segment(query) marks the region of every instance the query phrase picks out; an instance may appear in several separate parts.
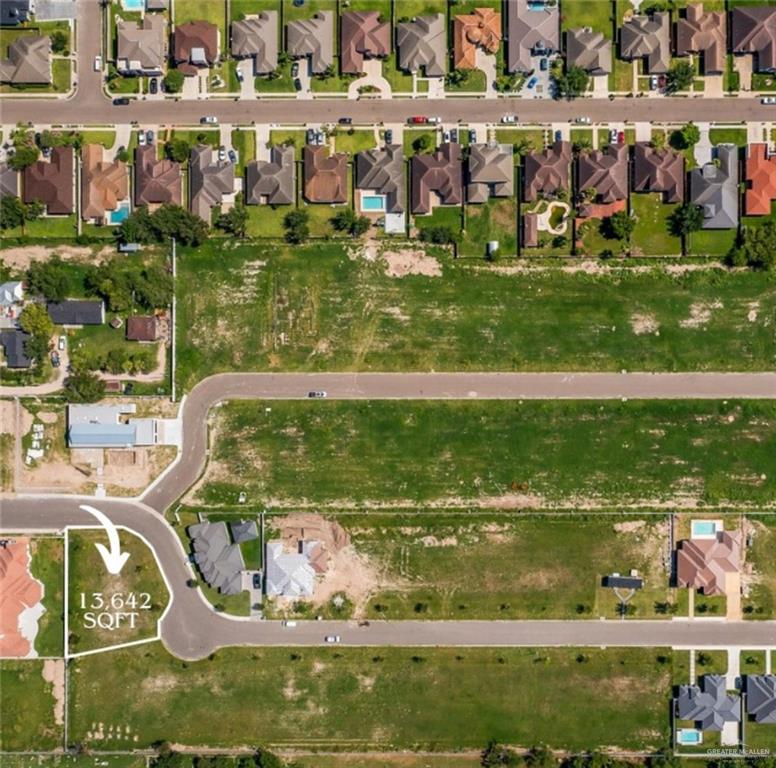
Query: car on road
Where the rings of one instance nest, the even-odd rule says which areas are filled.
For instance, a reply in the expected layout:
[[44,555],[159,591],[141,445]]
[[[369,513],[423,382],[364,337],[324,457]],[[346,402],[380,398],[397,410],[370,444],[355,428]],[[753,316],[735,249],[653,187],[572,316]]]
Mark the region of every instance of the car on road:
[[392,129],[386,129],[384,135],[384,140],[386,144],[392,144],[393,142],[393,133]]
[[138,133],[138,145],[141,146],[145,146],[146,144],[146,135],[144,131],[140,130]]
[[238,156],[234,149],[230,149],[228,152],[228,156],[229,160],[232,164],[237,164],[238,160]]
[[592,123],[591,118],[587,116],[582,116],[575,118],[574,122],[578,124],[589,125]]
[[148,144],[152,144],[154,141],[155,135],[153,130],[148,130],[146,133],[146,139]]
[[339,643],[341,639],[339,635],[327,635],[325,638],[325,642],[328,643]]
[[657,75],[652,75],[650,78],[650,90],[657,90],[659,86],[659,79]]
[[294,628],[297,626],[297,622],[293,620],[283,620],[282,622],[282,626],[285,627],[290,628]]
[[338,119],[339,124],[347,125],[351,125],[353,121],[351,117],[347,117],[343,116]]
[[253,589],[261,589],[262,585],[262,577],[261,573],[253,573],[252,579],[252,583]]
[[424,116],[413,116],[407,119],[410,124],[424,124],[428,122],[428,119]]
[[625,133],[622,129],[618,132],[617,139],[617,143],[620,144],[624,144],[625,142]]
[[217,116],[203,116],[200,120],[200,124],[215,125],[219,122]]
[[115,106],[126,106],[130,104],[130,98],[125,97],[114,98],[112,104]]
[[323,132],[324,131],[317,131],[315,137],[317,146],[323,146],[325,142],[325,136]]
[[529,89],[533,89],[538,82],[538,77],[535,76],[530,78],[527,84],[527,88]]
[[459,138],[458,135],[458,130],[456,129],[451,129],[450,132],[450,141],[454,143],[458,143]]
[[316,390],[308,392],[308,398],[315,399],[326,398],[327,396],[326,391]]
[[102,69],[102,56],[97,54],[94,58],[93,68],[94,67],[94,72],[100,72]]
[[62,351],[65,350],[66,346],[66,336],[61,334],[58,338],[58,350]]
[[557,141],[562,141],[562,131],[560,130],[556,130],[554,134],[554,141],[559,142]]
[[295,78],[298,77],[299,71],[299,63],[295,61],[292,65],[291,68],[291,76]]
[[766,105],[776,105],[776,97],[772,96],[766,96],[761,98],[761,104]]
[[154,95],[158,93],[159,85],[157,78],[151,78],[149,82],[149,90],[150,94]]
[[515,124],[517,121],[517,116],[513,114],[506,114],[501,117],[501,124]]
[[226,148],[223,145],[219,147],[218,152],[218,160],[222,162],[226,160],[227,156]]

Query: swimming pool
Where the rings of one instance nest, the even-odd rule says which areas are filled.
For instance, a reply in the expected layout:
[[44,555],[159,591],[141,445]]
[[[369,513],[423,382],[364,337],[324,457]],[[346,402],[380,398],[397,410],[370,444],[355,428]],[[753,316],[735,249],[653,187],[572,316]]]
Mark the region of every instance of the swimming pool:
[[683,729],[678,729],[676,737],[677,743],[684,745],[699,745],[703,743],[703,736],[702,732],[696,729]]
[[145,0],[121,0],[121,4],[125,10],[130,11],[141,11],[145,10]]
[[126,200],[121,202],[119,206],[115,211],[111,211],[109,217],[109,223],[112,225],[118,225],[124,222],[130,215],[130,202]]
[[723,523],[719,520],[691,520],[691,539],[712,539],[716,538],[718,531],[723,530]]
[[386,205],[385,196],[383,195],[364,194],[361,198],[361,210],[368,212],[384,212],[386,209]]

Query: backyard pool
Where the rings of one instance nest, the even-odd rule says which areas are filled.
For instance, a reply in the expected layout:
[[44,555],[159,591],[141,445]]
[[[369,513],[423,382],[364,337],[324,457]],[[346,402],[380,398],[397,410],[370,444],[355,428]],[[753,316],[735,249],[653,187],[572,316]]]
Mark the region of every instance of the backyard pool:
[[125,221],[130,215],[130,204],[127,199],[119,204],[119,207],[115,210],[110,212],[109,221],[111,225],[119,225]]
[[145,10],[145,0],[121,0],[121,4],[124,9],[128,11],[141,11]]
[[691,520],[691,539],[712,539],[716,538],[718,532],[724,529],[722,520]]
[[703,741],[703,736],[702,732],[696,729],[688,729],[684,728],[678,730],[676,738],[678,744],[687,745],[700,745]]
[[386,209],[386,201],[384,195],[364,194],[361,198],[361,209],[366,212],[384,212]]

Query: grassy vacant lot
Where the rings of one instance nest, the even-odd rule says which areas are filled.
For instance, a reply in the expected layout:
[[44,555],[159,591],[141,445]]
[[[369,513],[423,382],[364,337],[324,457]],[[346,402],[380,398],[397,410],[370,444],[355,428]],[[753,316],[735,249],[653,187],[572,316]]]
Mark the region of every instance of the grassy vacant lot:
[[219,27],[220,33],[220,44],[222,48],[227,46],[228,37],[226,25],[227,4],[225,0],[187,0],[175,4],[175,25],[179,25],[190,21],[205,20]]
[[358,152],[371,149],[376,146],[374,130],[338,130],[335,137],[335,151],[354,155]]
[[611,39],[613,34],[612,3],[608,0],[595,0],[575,1],[567,2],[561,9],[561,24],[563,29],[575,29],[583,27],[590,27],[594,30],[601,32]]
[[393,504],[439,501],[455,506],[477,499],[498,508],[506,497],[517,507],[531,504],[520,495],[527,494],[535,503],[592,500],[598,503],[648,502],[676,498],[720,503],[726,500],[756,502],[773,499],[776,478],[771,470],[776,443],[776,404],[768,402],[653,401],[627,402],[502,401],[398,402],[314,402],[304,401],[275,402],[268,414],[262,401],[233,402],[218,411],[218,436],[200,497],[205,504],[233,503],[240,489],[250,490],[253,499],[337,504],[337,500],[372,501]]
[[498,257],[517,256],[517,201],[515,197],[510,198],[491,198],[487,203],[467,206],[465,210],[465,232],[459,250],[460,255],[480,257],[485,256],[487,241],[496,239],[499,243]]
[[4,660],[0,661],[0,737],[0,750],[9,751],[50,750],[61,746],[62,727],[54,722],[54,711],[55,703],[52,684],[45,681],[42,674],[44,661],[27,660]]
[[772,518],[766,517],[759,518],[749,518],[754,530],[753,546],[747,551],[747,559],[753,567],[756,577],[756,583],[751,587],[750,596],[744,599],[743,609],[745,617],[772,619],[776,608],[776,558],[774,554],[776,550],[776,524]]
[[607,594],[599,587],[602,575],[637,568],[647,581],[637,613],[641,618],[653,616],[653,601],[669,601],[668,576],[661,562],[668,539],[663,516],[639,519],[605,516],[516,517],[513,513],[452,513],[438,514],[395,514],[343,515],[337,519],[349,532],[353,545],[379,571],[381,586],[371,599],[366,614],[376,618],[406,619],[411,618],[435,619],[592,618],[615,615]]
[[477,751],[464,754],[447,754],[435,756],[427,753],[421,754],[403,753],[379,756],[374,753],[360,756],[356,755],[319,754],[306,756],[293,755],[295,764],[301,768],[478,768],[481,764],[481,754]]
[[[514,272],[478,263],[469,264],[441,255],[443,277],[412,276],[401,279],[387,277],[384,263],[348,258],[343,246],[331,243],[301,248],[255,244],[231,247],[220,243],[208,243],[195,250],[179,249],[178,273],[179,382],[188,387],[213,372],[229,370],[622,370],[740,370],[773,368],[776,344],[770,322],[776,307],[774,274],[712,270],[672,276],[659,269],[638,273],[617,269],[601,275],[567,274],[560,271]],[[752,305],[758,307],[757,319],[749,322]]]
[[3,768],[98,768],[147,768],[146,756],[122,755],[22,755],[3,755]]
[[[345,744],[354,752],[373,746],[388,749],[417,748],[448,749],[480,748],[490,739],[528,745],[538,743],[577,750],[606,745],[644,749],[665,746],[668,738],[667,698],[672,674],[671,652],[662,650],[601,650],[330,648],[310,649],[259,648],[219,650],[210,661],[182,662],[168,655],[158,643],[153,645],[84,657],[75,661],[70,688],[70,738],[100,748],[141,748],[174,735],[177,743],[221,747],[244,745],[247,732],[252,743],[320,748]],[[94,722],[127,727],[141,738],[132,745],[125,736],[97,741],[88,736]],[[261,691],[262,707],[253,705]]]
[[664,204],[661,194],[653,193],[638,193],[631,196],[631,209],[638,220],[632,238],[632,250],[635,255],[670,256],[676,256],[681,254],[681,240],[670,233],[668,226],[668,219],[679,204]]
[[38,633],[35,640],[35,648],[39,656],[64,656],[64,540],[60,538],[35,538],[32,543],[31,573],[44,584],[44,592],[43,603],[45,611],[39,621]]
[[[124,530],[119,531],[122,550],[132,553],[120,574],[114,576],[109,574],[94,544],[98,542],[107,543],[103,532],[78,530],[69,533],[69,630],[68,647],[71,654],[154,637],[157,631],[157,622],[168,602],[169,595],[152,552],[140,539]],[[111,630],[86,626],[88,612],[100,613],[100,600],[94,593],[101,593],[103,609],[115,616],[117,611],[136,612],[135,629],[126,620],[117,628]],[[136,598],[134,606],[130,595]]]

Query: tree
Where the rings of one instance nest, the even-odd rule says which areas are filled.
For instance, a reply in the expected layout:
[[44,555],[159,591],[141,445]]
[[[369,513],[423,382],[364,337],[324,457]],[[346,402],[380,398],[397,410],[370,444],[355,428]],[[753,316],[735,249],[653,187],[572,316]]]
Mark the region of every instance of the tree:
[[236,203],[229,211],[220,215],[216,222],[216,227],[225,231],[237,237],[242,238],[246,237],[246,231],[248,219],[248,212],[246,207],[240,203]]
[[460,86],[464,84],[469,80],[470,74],[470,70],[460,69],[454,69],[445,76],[445,84],[451,86]]
[[524,761],[527,768],[557,768],[558,764],[558,760],[550,750],[545,747],[534,747],[524,756]]
[[631,216],[625,211],[617,211],[605,221],[605,227],[614,239],[618,240],[625,245],[629,244],[637,222],[635,217]]
[[364,216],[358,216],[352,208],[343,208],[329,220],[335,230],[342,232],[346,232],[355,237],[363,235],[370,228],[370,222],[368,218]]
[[738,265],[745,264],[755,269],[766,270],[773,269],[776,264],[776,249],[773,248],[773,244],[776,240],[776,223],[769,221],[761,226],[754,228],[746,228],[743,233],[742,243],[732,250],[728,257],[728,261]]
[[146,206],[141,206],[133,211],[122,223],[115,231],[115,236],[119,242],[130,243],[151,243],[155,238],[151,215]]
[[26,204],[24,215],[26,221],[34,221],[41,217],[45,211],[45,206],[40,200],[32,200],[31,202]]
[[27,280],[28,290],[34,294],[41,295],[50,301],[61,301],[66,297],[68,286],[68,268],[60,258],[56,256],[45,262],[33,262],[27,270]]
[[670,139],[671,146],[679,150],[691,148],[699,142],[700,138],[700,131],[694,123],[690,122],[681,128],[672,132]]
[[170,159],[177,162],[185,162],[189,157],[191,148],[188,142],[184,139],[178,137],[174,137],[171,141],[166,144],[165,151]]
[[8,166],[17,171],[21,171],[30,166],[37,161],[39,154],[38,148],[33,145],[23,145],[15,148],[14,152],[8,159]]
[[291,211],[284,216],[283,223],[286,230],[285,235],[286,241],[293,244],[298,244],[309,238],[309,213],[304,210],[298,209]]
[[678,61],[673,64],[666,77],[666,92],[671,93],[689,90],[694,80],[695,74],[692,64],[688,61]]
[[0,201],[0,229],[4,230],[16,228],[22,226],[25,220],[26,207],[19,197],[3,197]]
[[104,397],[105,391],[105,382],[93,373],[85,370],[74,370],[66,379],[64,388],[66,397],[70,402],[87,403],[95,402]]
[[56,54],[66,55],[68,52],[69,36],[67,32],[63,30],[55,30],[50,34],[52,52]]
[[151,223],[156,236],[156,240],[161,242],[166,241],[173,237],[184,245],[195,246],[199,245],[206,239],[208,232],[208,225],[199,217],[181,206],[165,203],[156,210],[151,216]]
[[437,244],[452,244],[457,241],[457,237],[453,228],[447,225],[431,225],[421,229],[419,235],[421,241]]
[[263,748],[259,748],[256,753],[255,758],[255,762],[256,768],[284,768],[285,763],[282,759],[270,751]]
[[412,146],[416,153],[421,153],[426,151],[431,148],[432,139],[427,133],[423,133],[419,136],[412,142]]
[[184,82],[184,75],[180,70],[172,68],[168,70],[163,80],[164,90],[170,93],[178,93],[182,90]]
[[506,93],[516,90],[522,78],[519,74],[502,74],[497,76],[493,84],[495,90],[500,93]]
[[22,311],[19,320],[22,329],[33,336],[39,336],[48,340],[53,332],[53,324],[45,307],[41,304],[33,303],[26,306]]
[[696,205],[687,203],[681,206],[674,211],[669,218],[669,229],[675,236],[685,237],[691,233],[700,230],[703,224],[704,218],[702,209]]
[[566,68],[566,72],[556,79],[556,92],[559,98],[573,99],[581,95],[587,90],[589,82],[589,76],[586,70],[580,67],[572,65]]
[[481,765],[484,768],[498,768],[502,766],[516,766],[520,765],[520,759],[514,751],[505,746],[494,741],[490,741],[481,756]]

